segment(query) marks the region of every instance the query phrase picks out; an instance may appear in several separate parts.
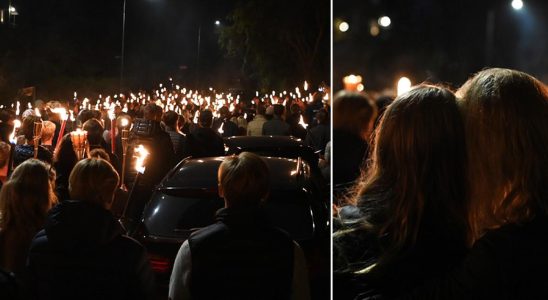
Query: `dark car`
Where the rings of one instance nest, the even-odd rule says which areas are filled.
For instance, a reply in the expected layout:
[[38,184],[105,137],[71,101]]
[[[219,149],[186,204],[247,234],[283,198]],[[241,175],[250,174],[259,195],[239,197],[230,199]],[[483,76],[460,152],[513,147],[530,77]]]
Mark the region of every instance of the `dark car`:
[[[174,260],[181,245],[193,231],[213,223],[215,212],[224,206],[224,201],[218,196],[217,183],[217,169],[225,157],[212,157],[196,159],[189,158],[182,161],[171,171],[156,189],[144,211],[143,216],[133,236],[145,245],[149,253],[152,267],[156,274],[156,278],[160,289],[167,291],[170,276]],[[310,165],[300,158],[296,159],[265,157],[271,173],[271,191],[265,205],[269,220],[275,225],[283,229],[302,246],[306,256],[314,295],[329,295],[329,211],[319,193],[319,189],[311,178]]]
[[317,168],[318,164],[319,156],[311,147],[305,145],[302,140],[291,136],[235,136],[224,139],[227,155],[238,154],[245,151],[254,153],[263,156],[282,157],[295,159],[299,157],[303,159],[313,168]]

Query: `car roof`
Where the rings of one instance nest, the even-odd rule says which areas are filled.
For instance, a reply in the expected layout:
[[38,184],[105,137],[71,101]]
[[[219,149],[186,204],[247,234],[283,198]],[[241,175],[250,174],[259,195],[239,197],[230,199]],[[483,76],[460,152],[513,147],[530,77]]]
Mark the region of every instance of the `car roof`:
[[304,147],[304,143],[301,139],[291,136],[234,136],[225,139],[225,143],[228,147],[251,148],[275,148],[298,147]]
[[[217,173],[219,166],[226,157],[209,157],[207,158],[191,158],[183,160],[177,167],[162,183],[160,188],[178,188],[201,189],[216,189],[218,184],[217,179]],[[299,186],[303,176],[308,174],[308,165],[303,161],[297,159],[293,159],[273,157],[262,157],[268,165],[271,176],[271,189],[283,190],[290,189],[294,189]]]

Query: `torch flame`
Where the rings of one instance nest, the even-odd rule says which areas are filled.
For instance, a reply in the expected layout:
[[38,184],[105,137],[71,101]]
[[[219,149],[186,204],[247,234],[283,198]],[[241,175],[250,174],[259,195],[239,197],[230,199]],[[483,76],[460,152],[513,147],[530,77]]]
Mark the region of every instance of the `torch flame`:
[[221,123],[221,125],[218,130],[219,134],[221,134],[221,136],[224,132],[223,128],[224,124],[225,123]]
[[9,138],[9,139],[14,145],[16,142],[15,135],[17,130],[21,125],[21,121],[17,119],[15,119],[13,123],[14,124],[14,128]]
[[135,147],[135,153],[138,154],[134,156],[137,158],[135,166],[136,171],[142,174],[144,173],[146,168],[144,165],[145,159],[148,157],[149,153],[144,147],[143,145],[138,145],[138,147]]
[[306,129],[308,126],[309,125],[305,123],[304,120],[303,116],[301,114],[299,124],[301,125]]

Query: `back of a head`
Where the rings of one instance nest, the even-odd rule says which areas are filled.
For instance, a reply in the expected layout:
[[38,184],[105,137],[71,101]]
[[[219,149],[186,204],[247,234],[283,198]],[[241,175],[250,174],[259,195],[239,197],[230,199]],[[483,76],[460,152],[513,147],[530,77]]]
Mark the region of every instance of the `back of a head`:
[[43,127],[42,128],[41,137],[42,141],[50,141],[54,136],[56,127],[55,123],[54,123],[50,121],[43,121],[42,124]]
[[548,91],[545,85],[528,74],[514,70],[493,68],[481,71],[462,86],[458,93],[462,98],[462,106],[464,113],[469,162],[469,183],[471,187],[471,203],[475,205],[469,218],[477,238],[485,228],[498,225],[529,220],[539,213],[548,214],[548,191],[545,186],[548,181],[548,111]]
[[69,178],[69,192],[72,199],[95,204],[109,209],[112,203],[115,191],[119,183],[119,175],[109,162],[103,159],[91,158],[90,158],[79,161],[74,167]]
[[228,207],[256,206],[267,197],[270,184],[270,176],[268,167],[263,159],[258,155],[248,152],[243,152],[237,156],[227,157],[220,166],[218,176],[220,189]]
[[263,103],[259,103],[257,106],[256,111],[257,115],[263,115],[263,117],[266,113],[266,108],[264,104]]
[[228,107],[224,106],[222,106],[219,110],[219,116],[223,119],[228,117],[229,113],[230,112]]
[[103,137],[103,133],[104,131],[103,127],[100,121],[94,118],[87,120],[83,125],[83,130],[87,131],[87,138],[90,144],[93,145],[100,145]]
[[21,132],[25,137],[29,141],[33,140],[34,134],[34,123],[37,122],[42,122],[41,118],[33,115],[29,115],[24,118],[22,123],[21,126]]
[[384,217],[380,224],[376,224],[380,235],[388,234],[392,240],[387,252],[393,255],[402,248],[415,243],[425,220],[430,224],[436,224],[436,228],[452,233],[455,240],[461,238],[464,247],[465,236],[465,157],[464,126],[455,97],[451,91],[440,87],[425,85],[421,85],[397,98],[386,110],[374,134],[373,151],[368,172],[361,178],[356,201],[363,211],[377,211],[380,206],[386,210],[380,212]]
[[279,104],[274,104],[273,107],[273,111],[274,115],[280,117],[284,114],[285,108],[283,105]]
[[153,103],[149,103],[144,107],[143,111],[143,115],[144,119],[152,121],[161,121],[162,113],[162,108],[159,106]]
[[324,109],[320,109],[316,114],[316,118],[318,122],[318,124],[321,124],[325,125],[329,124],[328,111]]
[[199,116],[199,122],[200,126],[208,128],[211,127],[213,119],[213,115],[211,111],[207,109],[205,110],[200,111]]
[[168,111],[163,114],[162,119],[163,123],[168,127],[174,129],[176,128],[178,119],[179,119],[179,115],[176,112],[172,111]]
[[362,93],[344,91],[340,91],[335,95],[333,103],[333,128],[345,130],[351,132],[364,138],[369,134],[369,129],[372,127],[373,121],[376,117],[377,113],[377,109],[375,103],[366,94]]
[[30,227],[43,225],[47,211],[58,201],[53,192],[50,174],[50,167],[41,161],[34,159],[28,159],[19,165],[14,171],[10,178],[3,186],[0,193],[0,210],[2,213],[0,227],[4,228],[21,225]]

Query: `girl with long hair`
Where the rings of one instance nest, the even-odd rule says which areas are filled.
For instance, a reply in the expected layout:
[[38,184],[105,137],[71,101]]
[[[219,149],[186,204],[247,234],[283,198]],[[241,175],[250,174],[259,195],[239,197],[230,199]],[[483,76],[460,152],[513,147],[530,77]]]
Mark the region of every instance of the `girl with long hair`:
[[48,210],[58,201],[53,191],[54,175],[51,170],[50,166],[36,159],[28,159],[16,168],[10,178],[3,186],[0,193],[0,267],[19,274],[25,267],[26,255],[32,239],[37,232],[43,228]]
[[513,70],[495,68],[481,71],[462,86],[458,93],[462,98],[462,107],[465,119],[467,150],[469,159],[468,176],[471,204],[468,216],[470,230],[468,236],[473,246],[463,263],[446,276],[414,292],[413,299],[548,299],[548,254],[548,91],[546,85],[526,73]]
[[338,298],[352,298],[358,294],[372,291],[388,296],[397,296],[411,290],[428,279],[444,273],[461,260],[466,251],[465,237],[466,231],[465,150],[463,122],[453,93],[445,88],[423,84],[400,96],[388,107],[374,133],[372,145],[373,150],[368,163],[368,170],[359,180],[350,203],[357,206],[359,218],[352,220],[351,224],[334,234],[334,295]]

